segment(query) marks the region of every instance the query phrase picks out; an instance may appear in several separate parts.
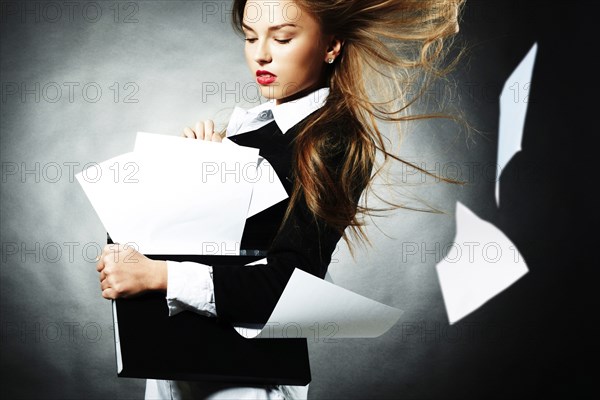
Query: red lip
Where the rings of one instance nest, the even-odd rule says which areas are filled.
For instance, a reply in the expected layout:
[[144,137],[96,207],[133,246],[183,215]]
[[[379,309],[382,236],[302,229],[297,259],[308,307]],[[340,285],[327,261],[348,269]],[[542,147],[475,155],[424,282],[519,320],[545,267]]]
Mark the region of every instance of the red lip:
[[268,71],[264,70],[258,70],[256,73],[257,77],[256,80],[258,84],[263,85],[269,85],[276,81],[276,75],[273,74]]
[[257,70],[256,75],[257,76],[266,75],[270,75],[274,77],[276,77],[276,75],[268,71],[264,70]]

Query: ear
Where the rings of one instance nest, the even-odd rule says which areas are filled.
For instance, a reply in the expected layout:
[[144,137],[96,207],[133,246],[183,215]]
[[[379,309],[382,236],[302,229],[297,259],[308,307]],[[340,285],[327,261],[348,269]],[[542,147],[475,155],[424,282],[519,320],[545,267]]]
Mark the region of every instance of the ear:
[[338,57],[341,52],[342,49],[344,44],[344,40],[332,35],[328,39],[328,44],[327,51],[325,55],[325,61],[332,58],[334,59]]

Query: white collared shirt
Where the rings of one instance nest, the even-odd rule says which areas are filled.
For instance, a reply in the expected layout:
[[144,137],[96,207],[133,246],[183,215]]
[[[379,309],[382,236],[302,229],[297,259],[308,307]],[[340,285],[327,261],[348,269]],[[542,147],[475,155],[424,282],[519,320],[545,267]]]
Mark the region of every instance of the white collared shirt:
[[301,98],[277,105],[276,106],[274,98],[247,110],[236,106],[234,109],[227,128],[227,137],[255,130],[274,120],[284,135],[291,128],[310,114],[323,106],[329,94],[330,89],[327,87],[323,87],[312,92]]
[[[211,266],[193,262],[177,262],[167,260],[168,281],[166,298],[170,317],[186,309],[208,316],[216,316],[216,307],[214,301],[214,288],[211,276],[212,272]],[[274,120],[283,134],[299,122],[324,105],[330,89],[325,87],[316,90],[298,99],[277,105],[273,99],[247,110],[240,107],[235,107],[227,128],[227,137],[255,130],[269,123]]]

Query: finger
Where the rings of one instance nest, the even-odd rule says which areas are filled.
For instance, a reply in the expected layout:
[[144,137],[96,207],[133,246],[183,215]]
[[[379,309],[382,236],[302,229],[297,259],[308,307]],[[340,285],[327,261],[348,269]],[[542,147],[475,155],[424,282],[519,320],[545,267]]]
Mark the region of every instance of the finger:
[[211,120],[205,120],[204,123],[204,131],[205,135],[204,139],[210,141],[214,135],[214,122]]
[[106,262],[107,258],[107,256],[113,256],[119,253],[120,250],[122,246],[118,243],[112,243],[110,244],[106,244],[103,248],[102,252],[100,255],[100,260],[98,261],[102,262],[102,261]]
[[103,255],[101,255],[96,258],[96,261],[98,261],[96,267],[97,271],[100,272],[104,269],[105,265],[104,260],[102,256]]
[[103,269],[100,273],[99,279],[100,281],[101,282],[105,280],[107,276],[106,277],[106,273]]
[[109,279],[105,279],[100,282],[101,291],[111,287],[111,285],[108,280]]
[[118,294],[115,290],[111,288],[107,288],[102,291],[102,296],[106,299],[116,299]]
[[105,246],[105,250],[101,258],[105,264],[108,263],[115,263],[119,262],[119,260],[126,245],[123,245],[119,243],[115,243]]
[[182,134],[183,137],[188,138],[195,139],[196,137],[195,133],[194,132],[191,128],[187,127],[185,127]]
[[216,133],[213,133],[211,141],[216,142],[222,142],[222,138],[220,134],[215,132]]
[[102,252],[102,255],[104,255],[115,251],[115,249],[118,249],[120,245],[119,243],[110,243],[112,244],[108,244],[104,245]]
[[202,121],[198,121],[195,126],[195,131],[197,139],[199,139],[203,140],[205,135],[204,128],[204,124]]

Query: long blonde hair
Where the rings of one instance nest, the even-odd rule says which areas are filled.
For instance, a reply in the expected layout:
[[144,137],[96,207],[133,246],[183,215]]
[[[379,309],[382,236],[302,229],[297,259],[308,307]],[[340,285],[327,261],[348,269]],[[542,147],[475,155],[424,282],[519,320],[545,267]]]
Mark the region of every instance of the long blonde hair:
[[[408,115],[407,110],[420,96],[410,99],[409,95],[417,82],[425,89],[429,78],[443,77],[456,63],[443,66],[448,50],[447,41],[459,31],[458,19],[465,0],[294,0],[302,11],[310,14],[319,22],[323,34],[333,34],[344,41],[341,53],[328,68],[327,81],[330,91],[325,105],[309,116],[299,129],[295,141],[294,165],[295,184],[283,222],[289,217],[296,202],[303,196],[311,213],[339,231],[352,253],[352,247],[345,230],[349,226],[353,235],[369,243],[358,215],[370,213],[373,209],[357,205],[361,192],[370,190],[373,180],[381,168],[372,173],[377,150],[384,154],[384,165],[390,157],[426,174],[431,173],[388,152],[384,138],[377,124],[377,120],[398,123],[418,119],[441,117],[454,118],[450,115],[438,114]],[[246,0],[233,0],[232,23],[235,30],[243,35],[241,26]],[[444,181],[458,183],[456,180],[435,176]],[[375,101],[376,95],[386,100]],[[372,94],[366,85],[367,77]]]

